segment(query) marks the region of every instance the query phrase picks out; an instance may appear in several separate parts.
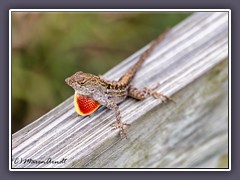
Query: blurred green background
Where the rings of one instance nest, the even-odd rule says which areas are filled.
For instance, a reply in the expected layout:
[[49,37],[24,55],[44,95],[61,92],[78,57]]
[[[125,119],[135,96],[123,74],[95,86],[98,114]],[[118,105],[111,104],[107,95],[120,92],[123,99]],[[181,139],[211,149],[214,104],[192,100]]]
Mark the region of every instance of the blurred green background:
[[86,72],[98,75],[103,74],[107,71],[154,39],[168,27],[172,27],[190,15],[190,13],[175,12],[165,13],[154,12],[150,13],[130,12],[123,12],[119,13],[113,12],[106,13],[54,12],[13,12],[12,15],[12,133],[13,133],[40,117],[75,93],[69,86],[65,84],[65,78],[80,70]]

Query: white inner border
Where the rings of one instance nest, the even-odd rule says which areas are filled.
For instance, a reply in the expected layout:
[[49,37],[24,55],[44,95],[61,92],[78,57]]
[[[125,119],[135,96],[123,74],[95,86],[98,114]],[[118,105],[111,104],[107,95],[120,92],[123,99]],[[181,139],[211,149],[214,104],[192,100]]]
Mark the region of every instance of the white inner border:
[[[231,10],[229,9],[10,9],[9,12],[9,170],[12,171],[231,171]],[[95,169],[40,169],[35,168],[31,169],[15,169],[11,167],[12,163],[12,150],[11,143],[12,139],[11,130],[11,106],[12,108],[11,101],[11,78],[12,80],[11,73],[12,75],[11,66],[11,59],[12,61],[11,54],[11,16],[12,12],[50,12],[48,11],[55,12],[90,12],[94,13],[99,12],[202,12],[200,11],[207,12],[216,12],[225,11],[229,13],[229,42],[228,40],[229,50],[228,54],[229,56],[229,64],[228,69],[229,81],[228,85],[229,91],[229,100],[228,104],[229,122],[228,133],[229,139],[229,149],[228,153],[229,153],[228,157],[229,167],[228,169],[200,169],[196,168],[190,169],[163,169],[141,169],[143,168],[135,169],[101,169],[103,168]]]

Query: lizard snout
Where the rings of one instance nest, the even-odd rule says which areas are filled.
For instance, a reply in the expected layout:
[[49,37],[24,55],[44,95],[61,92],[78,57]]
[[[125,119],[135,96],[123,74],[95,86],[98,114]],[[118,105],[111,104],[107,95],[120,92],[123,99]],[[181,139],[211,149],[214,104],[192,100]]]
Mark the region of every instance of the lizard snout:
[[65,79],[65,82],[69,85],[71,85],[72,84],[71,79],[70,77],[69,77]]

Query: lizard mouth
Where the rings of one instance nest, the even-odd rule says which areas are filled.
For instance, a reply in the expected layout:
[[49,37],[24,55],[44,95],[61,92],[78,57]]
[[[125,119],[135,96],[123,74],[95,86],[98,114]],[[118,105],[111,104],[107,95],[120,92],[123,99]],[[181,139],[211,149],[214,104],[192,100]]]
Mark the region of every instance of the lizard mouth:
[[86,116],[91,114],[97,110],[100,106],[100,104],[96,101],[92,99],[81,95],[76,93],[74,96],[74,106],[77,113],[82,116]]

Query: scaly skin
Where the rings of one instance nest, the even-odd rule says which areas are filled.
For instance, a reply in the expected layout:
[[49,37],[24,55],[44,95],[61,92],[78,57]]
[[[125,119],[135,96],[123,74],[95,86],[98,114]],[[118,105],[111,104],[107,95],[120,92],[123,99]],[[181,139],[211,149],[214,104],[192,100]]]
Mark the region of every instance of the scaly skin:
[[[130,84],[134,76],[143,63],[149,56],[157,45],[165,36],[167,31],[162,34],[154,41],[152,43],[150,47],[141,55],[139,59],[134,66],[127,71],[118,81],[108,81],[101,78],[101,77],[86,73],[80,71],[69,77],[65,79],[65,82],[75,90],[75,100],[82,97],[89,98],[90,101],[78,101],[81,102],[92,102],[92,100],[97,102],[101,105],[105,106],[110,109],[114,110],[116,118],[116,122],[113,126],[120,129],[120,133],[121,137],[126,137],[125,127],[126,123],[121,122],[121,117],[120,110],[118,104],[119,103],[125,100],[127,96],[129,96],[139,100],[143,100],[150,95],[156,98],[161,99],[164,103],[168,100],[172,100],[171,98],[161,94],[155,91],[158,86],[152,89],[146,88],[139,90]],[[79,104],[75,103],[76,109],[79,115],[84,115],[78,108]],[[92,113],[98,108],[94,105],[93,111],[89,111]],[[80,104],[84,106],[89,104]],[[95,104],[94,102],[90,104]]]

